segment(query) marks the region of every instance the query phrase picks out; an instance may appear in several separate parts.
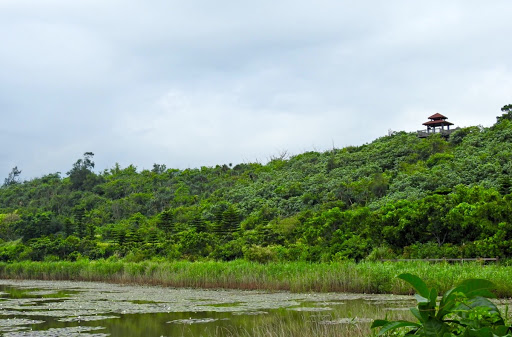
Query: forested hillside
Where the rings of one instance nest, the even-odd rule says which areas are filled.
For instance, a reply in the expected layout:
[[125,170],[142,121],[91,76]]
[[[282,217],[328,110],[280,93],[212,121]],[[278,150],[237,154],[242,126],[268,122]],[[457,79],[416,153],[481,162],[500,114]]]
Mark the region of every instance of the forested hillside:
[[436,134],[424,139],[418,138],[415,133],[398,132],[367,144],[322,152],[308,152],[287,158],[275,158],[265,165],[256,163],[177,170],[156,163],[152,170],[138,171],[135,166],[122,167],[118,165],[99,173],[94,170],[94,154],[87,153],[73,164],[67,174],[53,173],[21,183],[19,169],[15,167],[0,189],[0,261],[118,258],[134,261],[154,258],[199,260],[204,259],[229,260],[240,258],[263,262],[285,260],[325,261],[389,257],[421,258],[426,257],[512,257],[512,105],[507,105],[492,127],[470,127],[457,130],[447,140]]

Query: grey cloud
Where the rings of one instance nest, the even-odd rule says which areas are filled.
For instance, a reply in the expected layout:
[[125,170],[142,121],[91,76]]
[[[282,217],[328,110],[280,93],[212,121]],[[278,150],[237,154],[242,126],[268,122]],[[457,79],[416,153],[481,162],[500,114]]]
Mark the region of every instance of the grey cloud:
[[155,162],[178,168],[265,159],[282,148],[294,153],[308,150],[360,144],[386,134],[388,129],[414,131],[432,112],[442,112],[458,125],[492,124],[502,105],[510,103],[512,90],[511,47],[506,43],[512,34],[508,18],[512,4],[505,0],[484,4],[479,1],[434,1],[418,3],[403,0],[390,2],[322,1],[262,1],[249,3],[236,1],[123,1],[5,0],[0,3],[0,38],[3,48],[0,58],[0,106],[3,122],[0,126],[0,140],[5,145],[0,152],[0,174],[17,165],[30,177],[57,171],[65,172],[84,151],[95,151],[98,170],[110,167],[116,162],[148,169]]

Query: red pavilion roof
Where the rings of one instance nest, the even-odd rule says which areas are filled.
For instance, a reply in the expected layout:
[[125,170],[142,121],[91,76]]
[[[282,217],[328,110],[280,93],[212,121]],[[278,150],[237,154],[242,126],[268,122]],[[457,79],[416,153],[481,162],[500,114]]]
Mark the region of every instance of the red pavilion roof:
[[449,125],[453,125],[453,123],[443,120],[433,120],[423,123],[423,125],[430,126],[434,126]]
[[427,118],[431,119],[447,119],[447,117],[441,114],[437,113],[433,115]]

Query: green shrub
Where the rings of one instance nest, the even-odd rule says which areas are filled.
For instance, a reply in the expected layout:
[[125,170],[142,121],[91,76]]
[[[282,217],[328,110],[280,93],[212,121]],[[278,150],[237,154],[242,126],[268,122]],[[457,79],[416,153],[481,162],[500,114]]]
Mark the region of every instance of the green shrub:
[[375,248],[370,252],[370,254],[364,259],[367,261],[377,261],[385,259],[394,259],[396,258],[396,254],[394,252],[390,247],[386,246],[379,246]]
[[244,258],[249,261],[264,263],[272,262],[277,260],[277,253],[270,247],[263,247],[256,245],[254,245],[244,250]]
[[[444,244],[440,246],[436,243],[432,242],[426,243],[418,243],[408,246],[404,248],[404,257],[414,259],[439,258],[461,258],[463,257],[461,248],[452,244]],[[464,255],[465,258],[470,256]]]
[[4,262],[8,262],[19,261],[21,256],[25,256],[28,248],[24,245],[19,241],[14,241],[3,243],[0,247],[0,261]]

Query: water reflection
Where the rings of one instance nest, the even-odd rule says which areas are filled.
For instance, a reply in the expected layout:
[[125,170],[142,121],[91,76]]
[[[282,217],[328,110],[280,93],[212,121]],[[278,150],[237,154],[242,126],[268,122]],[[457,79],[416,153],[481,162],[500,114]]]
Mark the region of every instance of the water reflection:
[[266,335],[270,330],[293,335],[295,329],[311,335],[317,331],[324,335],[326,331],[338,331],[352,327],[368,329],[370,322],[375,318],[386,317],[396,319],[410,318],[408,311],[404,310],[414,303],[411,297],[397,296],[342,294],[293,294],[284,292],[270,293],[258,291],[176,289],[156,287],[140,287],[81,282],[0,281],[0,333],[7,337],[28,336],[124,336],[209,336]]

